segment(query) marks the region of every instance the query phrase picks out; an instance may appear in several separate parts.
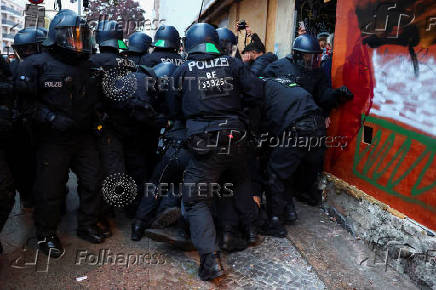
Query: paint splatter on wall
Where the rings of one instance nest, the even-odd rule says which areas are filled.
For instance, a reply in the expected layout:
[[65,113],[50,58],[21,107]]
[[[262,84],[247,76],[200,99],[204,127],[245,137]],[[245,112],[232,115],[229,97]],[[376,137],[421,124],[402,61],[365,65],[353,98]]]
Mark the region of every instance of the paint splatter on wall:
[[332,75],[333,87],[345,85],[355,94],[354,100],[332,114],[332,125],[329,130],[330,135],[348,137],[350,141],[347,150],[330,148],[327,152],[325,170],[356,186],[370,195],[436,231],[436,21],[436,2],[432,0],[395,0],[391,1],[377,0],[338,0]]

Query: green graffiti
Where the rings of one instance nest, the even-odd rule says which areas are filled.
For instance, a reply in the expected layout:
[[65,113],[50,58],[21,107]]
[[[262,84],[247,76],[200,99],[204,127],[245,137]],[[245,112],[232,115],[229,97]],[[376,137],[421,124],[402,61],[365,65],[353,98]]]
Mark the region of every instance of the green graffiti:
[[[416,132],[405,129],[388,121],[371,116],[361,116],[366,123],[370,123],[378,126],[384,129],[376,132],[371,145],[362,145],[363,127],[359,131],[353,165],[353,173],[357,176],[381,190],[398,197],[405,201],[417,204],[436,213],[436,208],[415,198],[423,194],[435,193],[436,185],[436,181],[426,186],[421,186],[421,182],[435,160],[436,150],[436,139]],[[413,172],[422,161],[426,163],[419,173],[417,178],[409,194],[399,193],[394,189]],[[426,147],[419,156],[414,157],[409,154],[413,142],[417,142]],[[395,141],[401,139],[405,139],[399,148],[390,159],[388,159]],[[415,158],[414,162],[403,172],[398,172],[407,157],[408,160]],[[390,134],[382,141],[382,134]],[[388,181],[384,184],[381,181],[382,177]]]

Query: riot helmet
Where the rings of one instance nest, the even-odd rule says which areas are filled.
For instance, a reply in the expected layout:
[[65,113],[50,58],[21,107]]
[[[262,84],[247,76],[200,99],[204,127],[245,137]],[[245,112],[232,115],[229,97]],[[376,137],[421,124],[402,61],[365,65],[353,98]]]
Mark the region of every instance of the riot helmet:
[[222,53],[219,49],[219,38],[218,34],[216,30],[212,25],[205,23],[198,23],[190,27],[186,33],[185,48],[188,54],[197,53],[202,53],[215,54],[219,55]]
[[173,49],[178,50],[180,47],[180,37],[179,33],[174,26],[160,26],[157,31],[155,35],[154,40],[152,44],[152,47],[158,48],[162,48]]
[[229,55],[233,55],[234,49],[237,45],[237,39],[233,32],[227,28],[219,28],[215,30],[218,32],[219,40],[219,44],[223,54]]
[[131,52],[141,54],[146,54],[152,42],[152,38],[145,33],[140,31],[137,31],[130,35],[128,42],[128,52]]
[[299,36],[294,40],[293,49],[293,59],[296,64],[302,67],[306,70],[310,71],[319,68],[321,59],[322,50],[317,39],[309,34],[304,34]]
[[118,23],[118,22],[114,20],[106,21],[99,22],[96,32],[95,39],[100,48],[105,47],[110,47],[116,49],[127,49],[127,47],[123,41],[123,32],[122,28]]
[[41,51],[41,45],[45,38],[44,33],[38,28],[35,27],[31,28],[26,28],[21,30],[15,35],[14,39],[14,43],[12,46],[18,58],[22,59],[33,54],[40,53]]
[[69,52],[75,53],[77,55],[89,57],[92,51],[91,32],[89,27],[84,19],[76,15],[65,15],[61,21],[57,24],[55,28],[56,34],[56,46],[60,48]]
[[47,37],[42,44],[43,46],[50,47],[56,44],[56,33],[55,28],[61,21],[66,15],[70,15],[77,16],[77,14],[73,11],[68,9],[64,9],[59,11],[51,21],[47,35]]

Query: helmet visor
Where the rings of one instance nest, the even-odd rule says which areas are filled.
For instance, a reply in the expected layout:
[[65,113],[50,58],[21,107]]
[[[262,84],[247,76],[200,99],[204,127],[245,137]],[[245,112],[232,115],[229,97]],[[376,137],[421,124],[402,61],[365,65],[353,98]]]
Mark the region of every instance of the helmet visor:
[[38,43],[32,43],[34,44],[18,45],[13,45],[14,50],[19,59],[22,59],[28,56],[39,53],[40,51],[40,44]]
[[222,51],[223,54],[231,56],[235,53],[235,48],[237,48],[237,46],[230,42],[226,41],[221,41],[220,43],[220,47]]
[[65,27],[56,27],[56,41],[57,45],[63,48],[68,49],[75,52],[82,53],[91,53],[92,49],[91,32],[87,26],[69,26]]
[[316,54],[302,53],[299,52],[295,54],[296,56],[296,61],[298,65],[303,66],[305,70],[309,70],[309,71],[320,68],[321,59],[321,55],[320,54]]

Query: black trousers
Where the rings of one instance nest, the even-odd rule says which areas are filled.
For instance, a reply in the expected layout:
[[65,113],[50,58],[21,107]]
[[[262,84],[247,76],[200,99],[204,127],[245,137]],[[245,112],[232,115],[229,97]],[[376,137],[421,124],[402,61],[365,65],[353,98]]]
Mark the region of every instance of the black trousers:
[[[246,230],[248,226],[255,223],[256,221],[258,209],[253,199],[253,184],[252,179],[246,179],[243,184],[239,183],[237,187],[237,192],[231,196],[227,196],[215,197],[215,204],[214,209],[215,219],[217,222],[217,226],[223,227],[226,226],[240,227]],[[223,175],[221,183],[230,182],[234,184],[238,182],[238,180],[233,180],[232,176]]]
[[30,129],[25,127],[21,122],[17,122],[14,126],[12,135],[9,144],[6,157],[16,184],[16,189],[19,191],[21,199],[31,204],[33,201],[33,188],[36,175],[36,162],[35,149],[31,142]]
[[69,175],[68,175],[70,167],[77,176],[78,180],[78,185],[77,189],[80,200],[80,205],[78,211],[78,228],[85,227],[96,224],[98,216],[98,212],[100,204],[100,163],[99,154],[96,141],[92,135],[85,134],[83,135],[74,135],[66,137],[62,142],[52,139],[48,136],[39,142],[36,153],[37,159],[37,173],[34,192],[35,192],[35,202],[34,218],[37,231],[38,234],[47,235],[54,234],[61,219],[61,208],[65,198],[65,188]]
[[14,180],[11,173],[8,162],[6,160],[5,152],[4,148],[0,148],[0,233],[7,220],[11,210],[14,204],[15,191]]
[[153,145],[154,141],[149,139],[145,134],[137,134],[133,136],[123,137],[116,133],[110,129],[106,129],[102,137],[100,137],[99,146],[101,157],[103,174],[105,178],[110,175],[117,173],[122,173],[127,174],[134,179],[137,186],[138,194],[136,198],[129,207],[135,211],[143,195],[145,182],[148,180],[152,171],[152,165],[155,153]]
[[[270,215],[276,216],[280,216],[283,214],[286,207],[292,200],[292,196],[290,193],[289,188],[292,180],[291,178],[298,168],[304,168],[305,184],[312,186],[316,181],[319,172],[322,172],[325,148],[323,145],[308,150],[308,147],[298,146],[295,147],[291,146],[279,147],[273,148],[270,154],[267,166],[268,184],[268,194],[270,194],[271,205],[270,206]],[[325,129],[319,129],[310,136],[306,135],[302,136],[294,136],[300,138],[321,137],[325,136]]]
[[[147,224],[151,222],[155,214],[161,212],[167,208],[172,207],[180,206],[181,188],[180,184],[183,182],[183,173],[191,157],[191,153],[180,145],[170,145],[163,155],[161,160],[154,169],[149,185],[145,187],[145,191],[139,206],[136,212],[136,219],[140,220]],[[154,191],[154,189],[158,189],[163,183],[168,183],[168,191],[161,187],[162,191]]]
[[[193,157],[190,161],[185,172],[183,192],[183,201],[186,213],[186,217],[189,222],[192,242],[197,249],[200,255],[214,252],[220,250],[217,244],[215,226],[211,211],[211,207],[214,196],[231,196],[241,191],[238,186],[250,184],[250,177],[248,173],[247,159],[247,147],[245,143],[240,143],[231,145],[230,150],[219,151],[215,149],[206,155],[198,155],[194,153]],[[232,176],[231,181],[223,180],[222,177],[224,173]],[[218,184],[221,189],[217,193],[215,184]],[[252,220],[254,217],[243,217],[247,220]],[[215,191],[211,188],[214,187]]]

